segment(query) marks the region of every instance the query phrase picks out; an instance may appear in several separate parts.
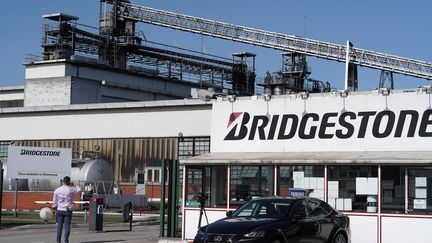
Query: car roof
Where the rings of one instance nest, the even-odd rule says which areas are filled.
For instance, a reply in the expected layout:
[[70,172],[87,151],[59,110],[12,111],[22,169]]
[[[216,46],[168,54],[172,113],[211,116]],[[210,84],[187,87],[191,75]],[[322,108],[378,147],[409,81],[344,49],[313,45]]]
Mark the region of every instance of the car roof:
[[250,200],[249,202],[260,201],[281,201],[286,200],[291,201],[295,202],[294,201],[304,200],[306,198],[292,197],[279,197],[273,196],[275,197],[261,197]]

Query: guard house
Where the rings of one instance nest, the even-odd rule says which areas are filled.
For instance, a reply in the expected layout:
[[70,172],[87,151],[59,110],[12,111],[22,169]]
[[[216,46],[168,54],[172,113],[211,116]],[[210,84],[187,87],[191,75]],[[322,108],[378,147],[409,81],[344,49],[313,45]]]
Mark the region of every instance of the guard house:
[[[183,176],[183,238],[190,240],[196,235],[200,211],[196,198],[199,192],[207,193],[206,211],[209,223],[224,217],[227,210],[233,210],[247,200],[264,196],[288,196],[291,191],[301,189],[309,192],[309,196],[322,199],[350,217],[353,243],[431,242],[432,236],[432,224],[432,124],[431,91],[425,87],[414,90],[402,91],[377,90],[368,92],[316,94],[301,93],[293,95],[244,97],[235,99],[219,98],[213,103],[211,133],[211,153],[180,161],[184,165]],[[203,217],[202,225],[208,224]]]

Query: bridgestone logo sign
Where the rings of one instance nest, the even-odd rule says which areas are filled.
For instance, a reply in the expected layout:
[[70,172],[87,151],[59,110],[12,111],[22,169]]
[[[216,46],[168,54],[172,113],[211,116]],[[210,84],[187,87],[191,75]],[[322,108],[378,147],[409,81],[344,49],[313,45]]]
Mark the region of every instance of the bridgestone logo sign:
[[387,96],[369,93],[363,94],[356,94],[343,97],[321,94],[304,99],[294,96],[277,96],[268,101],[261,99],[238,99],[234,102],[217,100],[213,105],[211,139],[211,152],[288,152],[385,151],[429,151],[432,146],[432,98],[430,94],[408,93],[394,93]]
[[31,150],[21,149],[20,155],[25,155],[42,156],[55,156],[59,157],[61,152],[59,151],[51,151],[35,150]]
[[[426,110],[421,114],[414,110],[403,110],[396,114],[392,111],[387,110],[382,112],[372,111],[364,111],[356,113],[352,112],[337,113],[337,112],[326,113],[321,116],[316,113],[308,113],[300,117],[295,114],[271,115],[273,116],[259,115],[252,116],[247,112],[234,114],[233,112],[230,116],[230,122],[235,119],[242,113],[243,119],[229,131],[224,140],[253,140],[257,139],[262,140],[280,140],[291,139],[296,136],[301,139],[330,139],[336,137],[340,139],[346,139],[354,136],[358,138],[364,138],[369,126],[372,126],[371,135],[376,138],[385,138],[391,136],[396,138],[404,136],[409,137],[413,137],[417,131],[419,137],[432,137],[432,132],[428,132],[428,126],[432,125],[431,110]],[[351,121],[360,119],[360,127],[355,127]],[[330,128],[335,128],[333,132],[329,132]],[[308,123],[318,124],[308,126]]]
[[7,174],[8,178],[38,179],[62,179],[66,174],[70,176],[71,168],[71,159],[72,153],[70,148],[55,148],[31,147],[9,146],[8,150],[7,169]]

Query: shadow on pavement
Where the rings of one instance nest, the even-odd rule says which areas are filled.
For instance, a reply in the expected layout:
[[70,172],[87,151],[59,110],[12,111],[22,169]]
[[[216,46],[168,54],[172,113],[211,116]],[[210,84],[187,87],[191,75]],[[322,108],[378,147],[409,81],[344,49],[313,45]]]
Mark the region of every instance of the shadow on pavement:
[[126,241],[124,240],[105,240],[101,241],[83,241],[80,243],[102,243],[111,242],[115,242]]

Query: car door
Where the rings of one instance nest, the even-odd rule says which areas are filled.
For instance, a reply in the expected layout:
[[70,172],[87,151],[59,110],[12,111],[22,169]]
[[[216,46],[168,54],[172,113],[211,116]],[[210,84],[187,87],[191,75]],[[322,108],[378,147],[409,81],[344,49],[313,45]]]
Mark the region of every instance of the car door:
[[291,222],[287,225],[291,225],[285,230],[285,234],[287,238],[288,242],[299,243],[317,243],[317,225],[314,218],[309,217],[310,208],[309,207],[306,200],[300,200],[294,204],[293,208],[288,219]]
[[320,200],[309,199],[308,204],[311,210],[308,216],[316,222],[316,235],[318,243],[326,243],[329,239],[336,226],[334,220],[334,216],[331,209],[323,202],[319,201]]

